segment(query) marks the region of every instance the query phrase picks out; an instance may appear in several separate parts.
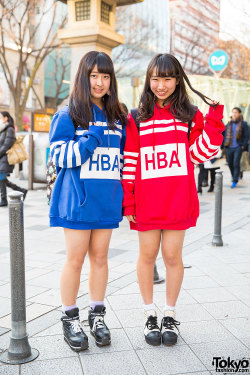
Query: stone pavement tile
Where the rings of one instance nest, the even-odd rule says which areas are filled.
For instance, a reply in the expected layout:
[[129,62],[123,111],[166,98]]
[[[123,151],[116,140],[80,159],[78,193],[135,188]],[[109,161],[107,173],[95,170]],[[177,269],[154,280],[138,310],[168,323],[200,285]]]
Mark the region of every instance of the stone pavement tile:
[[64,340],[63,335],[57,335],[53,336],[33,337],[32,336],[29,340],[31,346],[39,351],[39,361],[50,359],[70,357],[77,357],[77,353],[70,349],[68,345]]
[[242,273],[249,273],[250,271],[250,262],[248,263],[240,263],[232,264],[232,268],[233,268],[239,272]]
[[114,268],[113,267],[113,271],[119,273],[126,274],[128,273],[136,270],[136,264],[134,263],[130,263],[126,262]]
[[0,297],[0,317],[2,317],[10,313],[11,309],[11,302],[10,298],[6,298]]
[[81,354],[80,357],[82,363],[84,375],[140,375],[147,375],[140,361],[134,351],[123,351],[121,352],[116,352],[100,354],[87,355]]
[[225,319],[229,318],[246,317],[250,317],[250,308],[240,301],[225,301],[227,302],[206,303],[203,304],[204,308],[216,319]]
[[[196,304],[197,302],[192,296],[188,294],[185,290],[181,289],[177,302],[177,307],[178,305],[187,304]],[[154,301],[157,305],[160,308],[164,308],[166,300],[166,292],[164,291],[160,292],[154,292]]]
[[136,294],[140,294],[139,284],[136,282],[134,282],[123,288],[118,289],[113,295],[121,295]]
[[247,338],[241,338],[240,341],[246,346],[250,349],[250,338],[249,337]]
[[[62,325],[61,321],[57,323],[48,328],[41,331],[34,335],[32,336],[35,337],[46,336],[50,336],[63,335],[62,326]],[[61,316],[59,312],[58,311],[58,320]]]
[[4,280],[10,277],[10,267],[6,267],[6,265],[1,263],[0,266],[0,274],[1,280]]
[[[27,322],[28,322],[54,309],[54,307],[52,306],[48,306],[34,303],[26,307],[26,316]],[[10,314],[0,319],[0,326],[6,328],[11,328],[11,314]]]
[[233,335],[217,321],[203,321],[201,322],[188,322],[180,324],[180,333],[183,339],[187,344],[200,343],[220,341],[234,339]]
[[225,288],[221,287],[218,287],[214,288],[210,288],[194,289],[188,290],[188,293],[200,303],[210,302],[214,302],[227,301],[237,300],[237,297],[227,291]]
[[189,268],[184,268],[184,278],[188,277],[205,276],[205,275],[204,271],[203,271],[197,267],[193,266],[187,262],[184,261],[184,266],[186,265],[190,265],[193,267]]
[[195,355],[189,347],[185,345],[178,345],[180,346],[164,347],[156,347],[155,350],[148,349],[146,350],[138,350],[136,351],[148,375],[165,375],[185,373],[192,372],[198,372],[207,370],[205,366],[202,363]]
[[187,290],[191,289],[202,288],[208,288],[217,287],[219,286],[218,283],[208,276],[195,276],[197,277],[192,277],[184,278],[182,286],[183,289],[187,289]]
[[140,295],[138,294],[131,294],[127,295],[116,295],[108,296],[107,298],[113,310],[123,310],[128,309],[128,310],[142,307],[142,299]]
[[48,269],[36,268],[33,268],[29,269],[29,270],[25,272],[25,280],[28,281],[32,279],[48,273],[49,273],[49,270]]
[[47,291],[46,291],[28,299],[28,301],[40,304],[58,307],[60,304],[61,306],[61,301],[60,290],[58,289],[51,289]]
[[21,375],[69,375],[67,374],[74,375],[83,375],[82,366],[80,362],[79,358],[72,357],[56,359],[46,360],[40,360],[40,356],[36,361],[23,365],[21,365]]
[[[40,293],[44,292],[49,288],[44,288],[39,286],[35,286],[29,285],[27,282],[26,287],[26,297],[27,299],[32,297]],[[0,286],[0,295],[1,297],[10,298],[11,293],[10,284],[11,283],[7,283],[7,284]]]
[[[128,314],[128,310],[116,310],[115,313],[116,315],[123,327],[142,327],[144,326],[144,322],[143,309],[141,308],[139,309],[130,309]],[[158,308],[157,310],[156,308],[159,319],[161,319],[162,315]]]
[[210,375],[211,373],[212,372],[204,371],[198,371],[200,372],[195,372],[189,373],[191,372],[179,374],[177,375]]
[[132,350],[133,349],[131,344],[126,334],[123,329],[112,329],[110,330],[111,334],[111,344],[107,346],[101,348],[97,346],[93,337],[91,334],[88,334],[89,340],[89,348],[87,352],[83,352],[79,355],[83,358],[88,354],[92,355],[93,354],[97,354],[108,353]]
[[0,375],[20,375],[19,365],[6,365],[2,364],[2,367],[0,362]]
[[2,335],[9,331],[9,329],[1,327],[0,328],[0,335]]
[[220,320],[221,324],[237,338],[239,339],[242,338],[250,338],[250,315],[249,317],[233,319]]
[[116,280],[119,280],[120,278],[125,276],[125,273],[122,274],[118,272],[115,272],[113,268],[112,270],[109,270],[108,277],[108,283],[110,283]]
[[193,304],[189,305],[180,305],[177,309],[177,319],[181,322],[190,322],[205,321],[214,320],[213,316],[211,316],[203,306],[199,304]]
[[242,274],[239,273],[229,274],[224,275],[223,272],[220,274],[210,276],[220,285],[223,286],[242,286],[247,285],[245,286],[250,286],[250,280]]
[[244,285],[242,286],[234,286],[226,287],[227,290],[234,295],[239,299],[243,301],[250,298],[250,285]]
[[[151,349],[155,350],[155,347],[148,345],[145,340],[143,331],[143,327],[134,327],[132,328],[126,328],[124,329],[132,345],[135,350],[142,349]],[[182,345],[186,345],[181,336],[179,336],[176,346]],[[161,321],[159,318],[158,321],[159,326]]]
[[115,280],[110,282],[109,285],[112,286],[119,288],[122,288],[132,283],[133,282],[137,281],[137,277],[135,272],[133,272],[119,278]]
[[213,357],[223,357],[227,358],[229,357],[234,360],[241,359],[244,357],[249,357],[249,349],[238,340],[236,339],[226,341],[214,342],[198,344],[191,344],[190,347],[195,353],[198,358],[204,363],[208,370],[215,370],[215,367],[212,365]]
[[27,323],[27,331],[30,337],[46,329],[59,322],[61,315],[57,310],[53,310]]
[[60,287],[60,281],[61,273],[57,271],[52,271],[44,275],[40,276],[30,280],[29,284],[32,285],[39,286],[50,289],[52,285],[55,289],[59,289]]

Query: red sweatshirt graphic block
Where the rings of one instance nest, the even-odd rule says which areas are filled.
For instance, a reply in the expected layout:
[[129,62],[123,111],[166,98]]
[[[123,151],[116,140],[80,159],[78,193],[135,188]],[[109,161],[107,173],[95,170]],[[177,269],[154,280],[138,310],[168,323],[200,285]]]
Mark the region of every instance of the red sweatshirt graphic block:
[[215,110],[211,106],[205,118],[205,125],[202,113],[198,110],[193,120],[189,142],[187,137],[188,131],[188,125],[173,117],[167,107],[161,108],[155,106],[154,114],[152,118],[140,124],[140,135],[130,113],[128,117],[128,124],[126,130],[126,141],[124,153],[123,185],[124,195],[123,205],[124,209],[124,215],[136,215],[136,224],[131,223],[131,228],[136,230],[167,229],[184,230],[195,225],[199,214],[199,205],[194,177],[194,164],[199,164],[214,157],[222,143],[224,126],[221,121],[223,114],[223,106],[217,106]]

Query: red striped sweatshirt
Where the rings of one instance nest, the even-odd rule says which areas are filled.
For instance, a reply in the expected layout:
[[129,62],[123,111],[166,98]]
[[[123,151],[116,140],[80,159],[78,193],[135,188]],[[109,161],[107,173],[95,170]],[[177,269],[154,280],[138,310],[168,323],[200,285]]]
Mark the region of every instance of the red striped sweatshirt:
[[210,107],[204,122],[202,113],[198,110],[193,119],[189,140],[188,139],[188,123],[183,123],[172,115],[168,106],[161,108],[155,105],[153,118],[140,123],[139,133],[131,114],[128,115],[128,123],[126,129],[126,142],[124,152],[124,163],[122,183],[124,194],[123,206],[125,215],[136,215],[136,224],[130,222],[131,229],[142,231],[156,229],[163,229],[184,230],[195,225],[199,214],[199,204],[194,175],[194,164],[200,164],[212,158],[217,152],[223,140],[222,132],[225,128],[221,120],[223,116],[223,106],[219,104],[216,108]]

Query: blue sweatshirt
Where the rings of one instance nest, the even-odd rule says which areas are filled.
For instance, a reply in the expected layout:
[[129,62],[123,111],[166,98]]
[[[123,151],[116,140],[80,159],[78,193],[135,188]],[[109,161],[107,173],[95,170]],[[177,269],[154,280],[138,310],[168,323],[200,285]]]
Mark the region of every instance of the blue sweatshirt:
[[123,193],[120,180],[123,163],[123,152],[125,141],[125,130],[118,121],[114,132],[108,127],[105,113],[93,104],[93,113],[94,123],[90,123],[88,131],[78,126],[76,130],[69,114],[68,106],[64,107],[55,114],[52,121],[49,135],[51,155],[57,169],[57,176],[52,193],[50,207],[50,226],[59,226],[74,229],[94,229],[117,228],[122,218],[122,207]]

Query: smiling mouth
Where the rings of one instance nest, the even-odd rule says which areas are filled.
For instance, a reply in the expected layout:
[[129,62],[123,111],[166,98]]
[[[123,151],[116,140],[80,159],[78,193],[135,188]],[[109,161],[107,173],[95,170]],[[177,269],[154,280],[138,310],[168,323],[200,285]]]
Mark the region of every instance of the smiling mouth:
[[102,93],[103,91],[103,89],[95,89],[93,90],[97,93]]
[[164,96],[168,93],[166,92],[160,92],[156,91],[158,93],[156,94],[160,96]]

